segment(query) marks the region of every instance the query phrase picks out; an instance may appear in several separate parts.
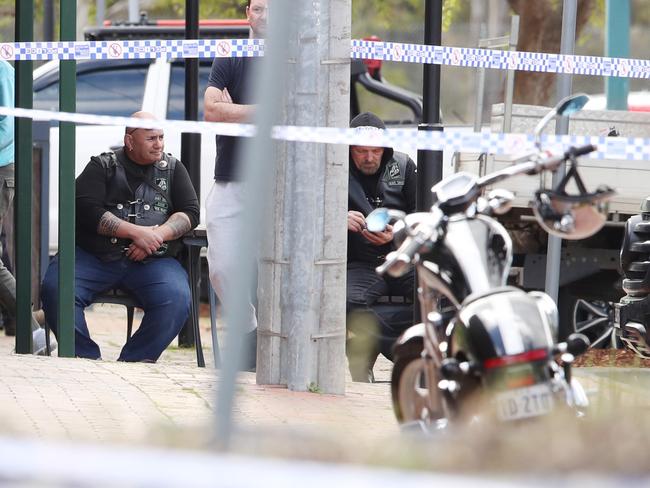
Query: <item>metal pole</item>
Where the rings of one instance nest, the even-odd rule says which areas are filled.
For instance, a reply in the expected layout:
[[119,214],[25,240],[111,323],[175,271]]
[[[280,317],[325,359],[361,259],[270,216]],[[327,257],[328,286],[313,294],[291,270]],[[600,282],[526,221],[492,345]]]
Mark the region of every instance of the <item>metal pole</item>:
[[[59,256],[58,299],[59,303],[58,314],[58,353],[60,357],[75,357],[74,337],[74,329],[75,317],[74,313],[75,255],[75,146],[76,142],[75,123],[61,123],[60,124],[59,139]],[[76,61],[72,60],[60,61],[60,110],[66,112],[76,112]],[[60,0],[60,28],[62,41],[74,41],[76,37],[76,0]]]
[[[548,239],[545,284],[545,290],[557,303],[559,286],[562,238],[550,235]],[[575,50],[575,38],[577,11],[577,0],[564,0],[562,24],[561,54],[573,54]],[[570,95],[572,90],[572,74],[562,74],[558,75],[557,96],[558,100]],[[559,117],[556,123],[556,135],[563,135],[568,133],[569,123],[569,117]],[[565,168],[561,167],[553,174],[553,186],[557,185],[565,173]]]
[[[261,384],[285,384],[292,390],[305,391],[311,383],[324,393],[343,393],[345,388],[345,279],[346,273],[347,231],[341,224],[346,219],[348,167],[339,163],[348,159],[348,146],[288,143],[279,143],[272,199],[268,208],[266,236],[262,241],[258,293],[258,355],[257,382]],[[291,46],[290,59],[297,61],[288,66],[286,124],[295,125],[346,127],[349,122],[348,90],[350,77],[350,64],[345,53],[350,41],[351,9],[350,0],[320,0],[311,3],[311,8],[302,8],[299,37]]]
[[[322,392],[343,394],[345,387],[345,326],[344,295],[338,292],[334,298],[330,289],[344,290],[342,278],[346,268],[346,229],[341,225],[347,212],[347,197],[325,205],[328,185],[337,188],[339,194],[348,187],[346,171],[328,171],[328,166],[347,157],[347,148],[329,148],[321,144],[296,143],[289,144],[290,156],[287,161],[287,187],[284,204],[290,208],[289,220],[285,220],[285,247],[289,261],[287,272],[283,277],[284,298],[282,336],[287,338],[287,387],[295,391],[306,391],[313,382]],[[346,126],[349,115],[346,96],[331,96],[327,80],[334,78],[347,85],[349,79],[348,62],[341,54],[344,43],[340,40],[350,26],[350,18],[343,13],[352,11],[345,0],[334,2],[320,0],[309,3],[300,1],[299,33],[290,56],[299,61],[291,67],[288,102],[292,113],[288,122],[299,126],[322,126],[335,121]],[[326,244],[332,238],[339,246]]]
[[129,22],[134,22],[134,23],[139,21],[139,0],[129,0],[128,6]]
[[[433,185],[442,179],[443,169],[443,151],[419,150],[418,155],[418,170],[417,201],[416,206],[419,211],[428,211],[433,203],[430,190]],[[443,127],[440,123],[440,65],[426,64],[424,68],[423,95],[423,119],[418,129],[424,131],[442,131]],[[425,0],[425,45],[441,45],[442,27],[442,0]]]
[[235,381],[241,355],[246,318],[248,290],[256,267],[256,256],[262,223],[263,210],[270,198],[268,182],[273,180],[274,168],[274,144],[271,138],[271,131],[282,112],[282,95],[287,77],[287,57],[290,34],[295,27],[295,2],[288,0],[274,0],[272,4],[273,11],[269,18],[269,33],[264,57],[259,64],[259,70],[252,72],[253,91],[257,96],[258,103],[254,118],[257,128],[257,135],[245,143],[239,163],[243,169],[244,180],[248,188],[240,224],[240,270],[230,286],[232,301],[224,310],[229,328],[228,342],[224,350],[223,368],[219,381],[217,404],[217,441],[224,448],[229,448],[232,432],[232,410],[235,387]]
[[[201,184],[200,171],[201,135],[196,133],[182,133],[181,138],[181,160],[187,168],[192,182],[200,202],[200,192]],[[198,58],[185,58],[185,120],[198,120],[199,109],[198,104],[199,97],[198,93],[199,87],[198,75],[199,67]],[[198,0],[186,0],[185,39],[199,39],[199,11]],[[195,343],[192,325],[189,318],[179,335],[179,345],[183,347],[192,347]],[[195,281],[192,285],[196,291],[200,278],[199,259],[198,252],[197,255],[192,258],[188,264],[193,267],[192,273],[188,273]],[[198,309],[198,291],[194,295],[197,301],[197,311]]]
[[102,26],[104,22],[105,18],[106,10],[105,0],[97,0],[96,7],[96,22],[98,26]]
[[[480,132],[482,127],[483,119],[483,115],[484,95],[485,87],[486,69],[481,67],[482,68],[477,68],[476,91],[476,99],[474,125],[474,132]],[[479,31],[479,40],[477,45],[481,48],[480,41],[486,36],[487,28],[486,23],[481,23]]]
[[[15,173],[16,177],[15,216],[16,264],[15,262],[17,310],[16,315],[16,354],[30,354],[32,349],[31,314],[31,265],[32,231],[31,221],[32,213],[32,181],[33,177],[32,160],[32,120],[27,118],[15,118]],[[30,109],[33,105],[33,62],[24,60],[15,62],[16,90],[15,102],[17,107]],[[33,36],[34,0],[16,0],[15,38],[17,42],[30,42],[34,40]]]
[[[611,0],[607,0],[606,7],[606,35],[605,56],[610,57],[615,57],[628,58],[630,50],[630,0],[617,0],[614,2]],[[617,77],[605,77],[605,84],[607,99],[607,110],[628,110],[628,105],[627,100],[629,89],[629,79]]]
[[[506,85],[504,107],[503,133],[509,133],[511,129],[513,98],[514,92],[515,70],[508,70],[506,77]],[[509,51],[515,51],[518,43],[519,21],[520,19],[518,15],[514,15],[511,19],[511,27],[509,45]]]
[[54,4],[53,0],[44,0],[43,5],[44,10],[43,23],[43,37],[44,41],[54,41]]

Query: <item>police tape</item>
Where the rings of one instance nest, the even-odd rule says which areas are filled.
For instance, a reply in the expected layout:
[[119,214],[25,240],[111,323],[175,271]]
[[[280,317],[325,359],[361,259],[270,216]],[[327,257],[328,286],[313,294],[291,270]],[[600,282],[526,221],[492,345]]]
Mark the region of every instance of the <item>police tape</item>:
[[[456,152],[481,153],[510,156],[516,158],[535,153],[534,136],[527,134],[511,134],[484,132],[471,132],[457,128],[450,128],[443,131],[422,131],[415,128],[392,128],[384,130],[368,130],[361,128],[348,128],[289,126],[275,126],[271,135],[274,139],[295,142],[393,147],[403,150],[440,150]],[[16,108],[0,107],[0,115],[32,119],[38,121],[51,121],[81,124],[161,129],[179,132],[248,137],[256,135],[256,127],[250,124],[243,124],[170,120],[157,120]],[[598,150],[590,154],[590,158],[602,160],[650,161],[650,138],[637,138],[573,135],[542,135],[542,147],[553,153],[560,153],[569,147],[590,144],[597,146]]]
[[636,78],[650,78],[650,60],[545,53],[466,48],[357,40],[352,40],[352,59],[367,59],[465,67],[528,71],[562,74],[574,74]]
[[230,57],[251,57],[262,56],[264,51],[264,41],[260,39],[203,39],[199,40],[152,40],[61,42],[40,42],[0,43],[0,58],[7,60],[79,60],[83,59],[102,60],[110,59],[199,58]]
[[[650,78],[650,60],[542,53],[439,46],[358,40],[351,40],[351,58],[479,68],[527,71],[635,78]],[[260,39],[202,39],[198,40],[140,40],[118,41],[48,42],[0,43],[0,58],[7,60],[25,60],[140,59],[164,58],[168,59],[230,57],[258,57],[264,55],[264,41]]]

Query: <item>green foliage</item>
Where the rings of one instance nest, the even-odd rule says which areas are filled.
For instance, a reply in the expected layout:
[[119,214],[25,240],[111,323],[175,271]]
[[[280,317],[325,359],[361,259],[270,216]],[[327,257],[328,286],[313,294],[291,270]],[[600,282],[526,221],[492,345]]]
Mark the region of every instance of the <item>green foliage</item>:
[[312,393],[318,393],[318,394],[322,393],[322,390],[321,389],[316,383],[312,382],[308,385],[308,391]]
[[[421,0],[385,0],[380,2],[363,0],[352,0],[352,11],[353,37],[357,32],[360,36],[364,36],[371,32],[400,29],[405,30],[412,30],[421,29],[424,23],[423,19],[425,14],[425,2]],[[444,0],[443,5],[443,29],[447,30],[454,21],[469,11],[469,3],[465,0]],[[371,25],[373,27],[368,30],[367,25]]]

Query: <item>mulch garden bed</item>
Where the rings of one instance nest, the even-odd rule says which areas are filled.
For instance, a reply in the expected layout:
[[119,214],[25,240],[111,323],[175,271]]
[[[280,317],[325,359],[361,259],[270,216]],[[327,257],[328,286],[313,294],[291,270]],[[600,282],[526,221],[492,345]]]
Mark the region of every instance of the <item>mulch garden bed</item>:
[[583,355],[577,358],[574,365],[580,367],[650,367],[650,360],[640,358],[627,349],[592,349]]

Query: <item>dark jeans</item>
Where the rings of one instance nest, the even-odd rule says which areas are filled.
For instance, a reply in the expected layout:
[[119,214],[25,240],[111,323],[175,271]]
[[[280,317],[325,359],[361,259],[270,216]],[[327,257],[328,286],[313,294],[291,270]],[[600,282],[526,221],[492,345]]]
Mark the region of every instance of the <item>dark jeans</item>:
[[357,365],[360,371],[365,371],[374,364],[377,354],[381,353],[392,361],[392,346],[401,333],[413,323],[413,304],[398,303],[394,304],[376,303],[381,296],[399,296],[412,299],[414,291],[414,270],[410,271],[400,278],[393,278],[389,276],[379,277],[375,271],[376,264],[351,261],[347,267],[347,299],[346,303],[347,327],[353,338],[347,342],[347,351],[353,380],[356,374],[353,370]]
[[[75,353],[77,357],[99,359],[101,356],[99,347],[90,337],[83,310],[91,304],[98,295],[114,288],[120,288],[131,293],[144,310],[144,315],[140,327],[124,346],[118,359],[122,361],[156,361],[182,328],[189,314],[190,306],[190,292],[187,274],[178,261],[172,258],[161,258],[151,259],[146,262],[134,262],[126,258],[109,262],[102,261],[95,256],[77,247],[75,266]],[[50,263],[42,284],[41,296],[46,319],[53,331],[58,334],[58,255]]]

